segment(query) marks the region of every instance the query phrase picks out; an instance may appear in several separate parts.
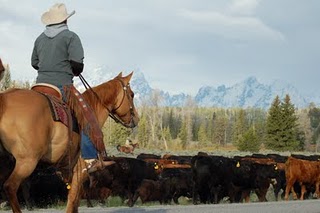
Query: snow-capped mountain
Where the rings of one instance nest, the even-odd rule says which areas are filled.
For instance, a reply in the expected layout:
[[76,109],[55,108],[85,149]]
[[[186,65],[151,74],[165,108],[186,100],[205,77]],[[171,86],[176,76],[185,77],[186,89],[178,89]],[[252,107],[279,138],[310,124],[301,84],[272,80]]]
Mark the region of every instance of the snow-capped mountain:
[[[255,77],[248,77],[247,79],[229,87],[222,85],[217,87],[211,86],[204,86],[199,89],[195,97],[183,93],[176,95],[171,95],[167,92],[155,88],[151,88],[141,71],[135,69],[131,84],[132,89],[135,93],[135,97],[136,105],[145,104],[154,104],[152,101],[154,96],[158,96],[159,106],[185,106],[186,103],[191,100],[199,106],[206,107],[221,107],[225,108],[232,107],[243,107],[241,108],[253,107],[267,109],[269,108],[272,102],[277,95],[282,99],[288,94],[290,95],[291,101],[296,107],[301,108],[307,107],[312,102],[318,105],[320,102],[320,98],[313,97],[311,98],[302,96],[294,86],[284,82],[277,80],[268,85],[260,83]],[[96,69],[86,76],[84,76],[90,85],[96,85],[107,81],[119,74],[112,72],[109,68],[104,66]],[[75,83],[79,90],[83,90],[84,88],[79,80],[76,80]],[[124,72],[123,75],[129,74]]]
[[212,87],[204,87],[200,88],[194,100],[201,106],[233,107],[256,107],[265,109],[269,107],[274,99],[278,95],[282,100],[286,94],[290,94],[291,101],[295,106],[299,108],[308,106],[310,102],[306,98],[301,95],[295,87],[291,85],[278,80],[269,85],[259,83],[255,77],[249,77],[249,78],[230,87],[226,87],[223,85],[216,88]]

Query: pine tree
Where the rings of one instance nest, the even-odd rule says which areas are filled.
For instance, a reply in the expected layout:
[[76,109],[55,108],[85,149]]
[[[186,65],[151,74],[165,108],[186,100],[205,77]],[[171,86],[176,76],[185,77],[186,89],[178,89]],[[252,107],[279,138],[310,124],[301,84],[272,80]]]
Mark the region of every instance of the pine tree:
[[240,109],[237,114],[236,117],[236,119],[233,130],[233,139],[232,139],[234,144],[236,144],[238,141],[239,137],[243,137],[242,136],[247,129],[246,114],[245,110],[244,109]]
[[[313,103],[310,107],[309,113],[308,114],[310,121],[310,125],[313,131],[312,140],[313,143],[317,145],[317,141],[319,140],[320,132],[320,108],[317,108]],[[317,146],[316,147],[317,149]]]
[[199,128],[198,135],[198,139],[199,143],[203,146],[203,145],[207,145],[208,143],[207,133],[206,128],[206,123],[203,121],[200,126]]
[[282,103],[279,98],[277,95],[270,108],[269,113],[267,119],[267,130],[266,143],[266,147],[272,150],[279,151],[291,151],[298,150],[302,147],[297,139],[302,136],[297,134],[297,130],[298,132],[297,125],[298,127],[297,120],[298,119],[295,114],[295,110],[294,106],[291,102],[289,95],[286,95]]
[[216,119],[214,129],[213,128],[214,136],[214,142],[219,145],[225,145],[226,135],[228,119],[227,118],[225,115],[226,114],[220,114]]
[[130,134],[130,129],[129,129],[125,127],[120,124],[116,123],[114,123],[113,127],[111,132],[110,139],[109,143],[113,145],[124,144],[126,140],[126,139]]
[[187,135],[187,131],[186,122],[183,122],[181,128],[179,132],[178,137],[181,141],[181,145],[184,150],[187,146],[187,140],[188,136]]
[[281,102],[279,96],[276,96],[276,97],[272,103],[271,108],[270,106],[269,113],[267,118],[267,122],[266,131],[267,131],[266,136],[266,143],[265,141],[266,148],[273,150],[277,150],[281,151],[283,150],[281,146],[281,119],[282,119],[281,106],[280,107]]
[[259,141],[255,130],[254,127],[252,127],[244,133],[238,140],[237,147],[239,151],[243,151],[258,152],[260,148],[260,143]]
[[[284,99],[285,100],[281,103],[282,113],[282,126],[283,126],[282,130],[283,132],[282,136],[282,141],[284,145],[288,151],[296,151],[303,147],[303,144],[300,144],[298,140],[298,123],[297,124],[298,119],[295,113],[295,109],[293,104],[291,102],[290,96],[287,94]],[[299,137],[303,140],[303,136],[301,134]],[[300,142],[303,143],[303,141]]]

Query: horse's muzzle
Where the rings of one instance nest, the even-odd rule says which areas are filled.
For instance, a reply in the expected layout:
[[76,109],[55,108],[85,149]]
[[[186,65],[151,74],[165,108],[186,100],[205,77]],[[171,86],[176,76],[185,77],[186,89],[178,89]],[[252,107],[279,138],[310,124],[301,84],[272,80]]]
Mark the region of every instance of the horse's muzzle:
[[137,126],[139,121],[139,118],[137,117],[132,117],[132,120],[131,118],[130,122],[128,126],[129,128],[133,128]]

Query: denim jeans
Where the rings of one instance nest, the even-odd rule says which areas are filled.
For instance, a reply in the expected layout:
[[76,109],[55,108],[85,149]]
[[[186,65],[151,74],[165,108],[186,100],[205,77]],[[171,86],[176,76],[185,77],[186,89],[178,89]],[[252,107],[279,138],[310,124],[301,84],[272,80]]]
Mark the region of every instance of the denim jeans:
[[[98,154],[98,153],[94,145],[90,139],[88,135],[86,135],[82,130],[81,132],[81,143],[80,141],[81,157],[84,159],[93,159],[97,158]],[[66,102],[66,98],[65,95],[63,88],[63,86],[58,86],[62,94],[63,101]]]

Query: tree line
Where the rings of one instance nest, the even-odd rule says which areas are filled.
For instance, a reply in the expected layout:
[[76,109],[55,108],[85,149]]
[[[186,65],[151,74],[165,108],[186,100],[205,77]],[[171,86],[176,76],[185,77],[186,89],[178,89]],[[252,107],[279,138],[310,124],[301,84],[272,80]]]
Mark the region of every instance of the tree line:
[[140,123],[136,130],[130,131],[111,121],[106,124],[104,133],[107,138],[105,140],[109,145],[113,145],[123,142],[127,136],[131,137],[143,147],[153,149],[153,148],[167,150],[206,149],[222,147],[230,145],[235,147],[240,151],[246,151],[257,152],[262,149],[266,149],[276,151],[308,151],[317,152],[318,150],[320,127],[320,109],[312,103],[307,108],[301,109],[297,109],[291,102],[289,94],[287,94],[282,101],[277,95],[274,99],[269,109],[266,110],[257,108],[228,108],[206,107],[199,107],[190,100],[184,107],[161,107],[158,98],[161,96],[152,97],[138,108],[138,112],[140,112]]
[[[320,108],[312,103],[307,108],[301,109],[297,109],[291,102],[289,94],[286,95],[282,101],[277,95],[268,110],[257,108],[229,108],[207,107],[198,107],[191,98],[186,102],[184,107],[168,107],[162,106],[162,99],[159,91],[155,90],[150,96],[145,98],[137,108],[140,115],[140,121],[138,127],[132,130],[129,130],[110,119],[103,125],[104,140],[107,146],[112,146],[124,143],[127,137],[131,137],[133,141],[138,142],[140,146],[149,149],[176,150],[199,149],[217,148],[231,145],[235,147],[240,151],[246,151],[257,152],[262,149],[266,149],[276,151],[318,151],[319,138],[320,134]],[[27,82],[17,82],[11,80],[9,67],[0,83],[0,90],[3,91],[10,88],[30,88],[31,83]]]

